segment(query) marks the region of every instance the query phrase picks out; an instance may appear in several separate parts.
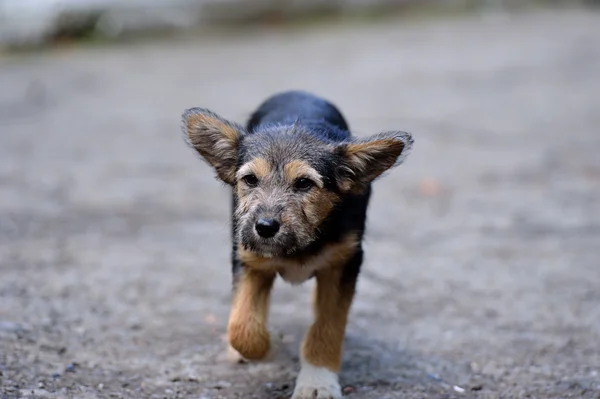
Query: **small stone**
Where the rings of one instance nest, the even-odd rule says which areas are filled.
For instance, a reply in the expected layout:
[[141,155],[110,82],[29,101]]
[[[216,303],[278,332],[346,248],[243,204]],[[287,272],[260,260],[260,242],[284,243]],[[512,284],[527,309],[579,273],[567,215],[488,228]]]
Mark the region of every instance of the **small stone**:
[[343,389],[343,393],[347,395],[348,394],[354,393],[355,392],[355,388],[351,386],[347,386]]
[[103,383],[99,383],[97,387],[97,389],[101,391],[104,387]]
[[453,387],[454,391],[458,392],[459,393],[464,393],[465,391],[465,389],[459,386],[455,385]]
[[216,383],[211,386],[211,388],[220,390],[221,389],[228,387],[232,385],[228,382],[226,381],[217,381]]
[[66,366],[65,371],[65,372],[74,373],[76,371],[76,367],[79,365],[76,363],[70,363]]
[[53,373],[52,376],[53,379],[57,379],[61,377],[61,374],[57,372],[55,373]]

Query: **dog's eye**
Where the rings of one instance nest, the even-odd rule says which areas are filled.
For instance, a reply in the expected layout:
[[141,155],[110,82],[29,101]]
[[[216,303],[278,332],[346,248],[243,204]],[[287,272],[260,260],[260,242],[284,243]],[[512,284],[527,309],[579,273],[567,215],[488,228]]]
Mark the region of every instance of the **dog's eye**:
[[247,186],[252,187],[256,187],[258,184],[258,179],[255,175],[251,174],[243,177],[242,179]]
[[295,181],[294,186],[296,190],[303,191],[307,191],[311,189],[314,185],[315,183],[311,180],[307,178],[300,178]]

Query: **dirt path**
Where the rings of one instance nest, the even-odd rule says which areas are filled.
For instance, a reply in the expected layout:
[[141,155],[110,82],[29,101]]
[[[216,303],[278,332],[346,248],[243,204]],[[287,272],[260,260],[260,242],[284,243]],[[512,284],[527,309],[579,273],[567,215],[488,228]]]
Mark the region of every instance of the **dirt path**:
[[290,394],[297,369],[297,346],[310,320],[309,293],[313,283],[297,288],[277,284],[270,325],[283,336],[281,349],[273,363],[231,366],[221,360],[230,289],[227,192],[181,141],[178,114],[188,106],[204,106],[242,122],[256,104],[275,91],[291,88],[310,89],[338,103],[358,135],[396,128],[412,131],[417,141],[407,164],[377,183],[370,213],[366,263],[349,327],[342,378],[350,398],[599,398],[600,390],[600,15],[573,12],[534,14],[500,22],[473,18],[415,23],[396,21],[377,26],[345,26],[273,33],[260,32],[234,37],[63,51],[0,60],[0,397],[17,398],[31,394],[48,398],[286,398]]

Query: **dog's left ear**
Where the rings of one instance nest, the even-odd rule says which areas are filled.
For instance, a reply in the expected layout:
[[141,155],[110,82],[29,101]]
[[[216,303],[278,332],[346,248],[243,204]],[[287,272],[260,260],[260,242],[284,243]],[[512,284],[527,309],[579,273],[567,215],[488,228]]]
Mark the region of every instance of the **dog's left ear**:
[[189,143],[215,170],[219,178],[224,182],[231,185],[235,183],[235,171],[238,155],[239,145],[244,133],[244,129],[236,124],[228,121],[222,118],[218,115],[206,109],[200,108],[192,108],[185,111],[182,116],[182,129]]
[[338,170],[338,180],[339,188],[344,192],[361,192],[374,180],[391,168],[400,165],[408,155],[414,142],[410,133],[396,131],[377,134],[365,139],[361,139],[342,144],[336,148],[336,152],[341,156],[342,162]]

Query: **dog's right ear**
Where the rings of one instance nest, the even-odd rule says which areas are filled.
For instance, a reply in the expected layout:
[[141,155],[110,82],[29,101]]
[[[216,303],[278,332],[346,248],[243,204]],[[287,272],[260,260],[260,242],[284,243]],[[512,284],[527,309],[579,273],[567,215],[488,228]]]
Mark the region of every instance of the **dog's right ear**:
[[342,158],[342,164],[338,172],[339,186],[342,191],[360,193],[374,180],[393,167],[401,164],[409,153],[413,144],[413,139],[410,133],[399,131],[391,131],[373,135],[367,138],[357,139],[337,146],[336,151]]
[[200,108],[192,108],[185,111],[182,116],[182,129],[189,143],[215,170],[219,178],[224,182],[228,184],[233,185],[235,181],[235,171],[238,155],[239,145],[244,133],[244,129],[236,124],[228,121],[222,118],[218,115],[206,109]]

